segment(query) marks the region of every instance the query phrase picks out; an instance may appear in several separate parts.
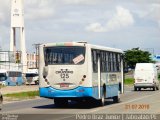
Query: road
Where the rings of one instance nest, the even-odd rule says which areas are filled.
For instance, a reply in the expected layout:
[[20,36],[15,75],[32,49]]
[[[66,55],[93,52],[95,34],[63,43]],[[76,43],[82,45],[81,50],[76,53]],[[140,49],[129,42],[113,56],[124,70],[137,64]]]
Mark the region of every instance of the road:
[[[125,86],[125,92],[121,97],[121,102],[116,104],[111,101],[113,100],[106,100],[106,104],[104,107],[100,107],[96,105],[92,105],[87,103],[82,104],[72,103],[74,102],[69,103],[68,107],[62,108],[58,108],[54,106],[54,103],[52,99],[46,99],[42,98],[34,100],[31,100],[19,102],[4,104],[3,107],[2,113],[23,114],[35,114],[31,117],[35,117],[35,119],[39,119],[44,117],[49,120],[54,118],[56,120],[68,120],[75,119],[76,116],[73,114],[118,114],[135,113],[156,114],[160,114],[160,91],[150,91],[149,89],[140,91],[133,91],[133,87],[131,86]],[[45,114],[47,115],[45,117],[44,113]],[[62,115],[57,115],[57,114],[61,114]],[[26,118],[28,117],[24,117],[24,119]]]

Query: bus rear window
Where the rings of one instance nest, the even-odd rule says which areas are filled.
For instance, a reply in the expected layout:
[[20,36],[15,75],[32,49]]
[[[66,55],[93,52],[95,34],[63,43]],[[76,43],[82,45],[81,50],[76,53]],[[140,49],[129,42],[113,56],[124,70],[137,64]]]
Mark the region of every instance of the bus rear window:
[[11,77],[21,77],[22,75],[22,73],[20,72],[8,72],[8,76]]
[[45,65],[63,64],[83,64],[85,60],[85,47],[75,46],[66,46],[62,47],[45,47],[44,49],[44,53]]

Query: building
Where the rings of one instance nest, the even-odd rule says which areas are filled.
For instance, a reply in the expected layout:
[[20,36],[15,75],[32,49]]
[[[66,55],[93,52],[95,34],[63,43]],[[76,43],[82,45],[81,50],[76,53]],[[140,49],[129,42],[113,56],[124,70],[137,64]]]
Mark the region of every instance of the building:
[[0,69],[13,70],[22,70],[22,66],[23,66],[21,62],[20,63],[21,59],[21,52],[19,51],[14,52],[12,51],[0,51]]
[[27,54],[27,69],[36,68],[38,68],[38,55],[37,55],[34,53],[30,54]]
[[[21,52],[19,51],[14,52],[8,51],[0,51],[0,69],[13,70],[22,70],[23,68],[23,64],[21,62]],[[27,69],[36,68],[38,68],[38,55],[37,55],[34,53],[30,54],[26,54],[27,58]]]

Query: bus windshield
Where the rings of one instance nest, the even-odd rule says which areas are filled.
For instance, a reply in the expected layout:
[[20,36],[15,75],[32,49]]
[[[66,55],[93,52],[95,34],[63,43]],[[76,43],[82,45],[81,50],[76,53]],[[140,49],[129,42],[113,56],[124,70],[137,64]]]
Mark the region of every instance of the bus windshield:
[[26,77],[37,77],[38,75],[39,74],[33,73],[26,73]]
[[83,64],[85,60],[85,47],[77,46],[65,46],[61,47],[48,47],[44,48],[44,53],[45,65],[61,64]]
[[7,78],[6,73],[0,73],[0,81],[5,81]]

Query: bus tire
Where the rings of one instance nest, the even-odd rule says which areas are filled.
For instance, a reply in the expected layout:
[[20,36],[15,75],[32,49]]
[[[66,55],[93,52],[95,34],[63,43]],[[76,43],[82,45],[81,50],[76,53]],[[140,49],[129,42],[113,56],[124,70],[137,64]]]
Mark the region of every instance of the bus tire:
[[100,106],[105,106],[105,94],[106,96],[105,87],[103,90],[102,97],[99,101]]
[[154,91],[156,91],[156,87],[154,85],[153,90]]
[[35,80],[35,85],[38,85],[39,84],[38,79],[36,82]]
[[134,87],[134,91],[137,91],[137,89],[138,88]]
[[68,104],[68,100],[62,99],[54,99],[54,103],[56,107],[66,107]]
[[156,89],[159,90],[159,86],[157,86]]
[[0,110],[2,110],[3,98],[4,97],[0,96]]
[[103,93],[101,101],[101,106],[105,106],[105,97]]
[[118,95],[113,97],[113,102],[115,103],[119,103],[120,101],[120,96],[118,92]]

